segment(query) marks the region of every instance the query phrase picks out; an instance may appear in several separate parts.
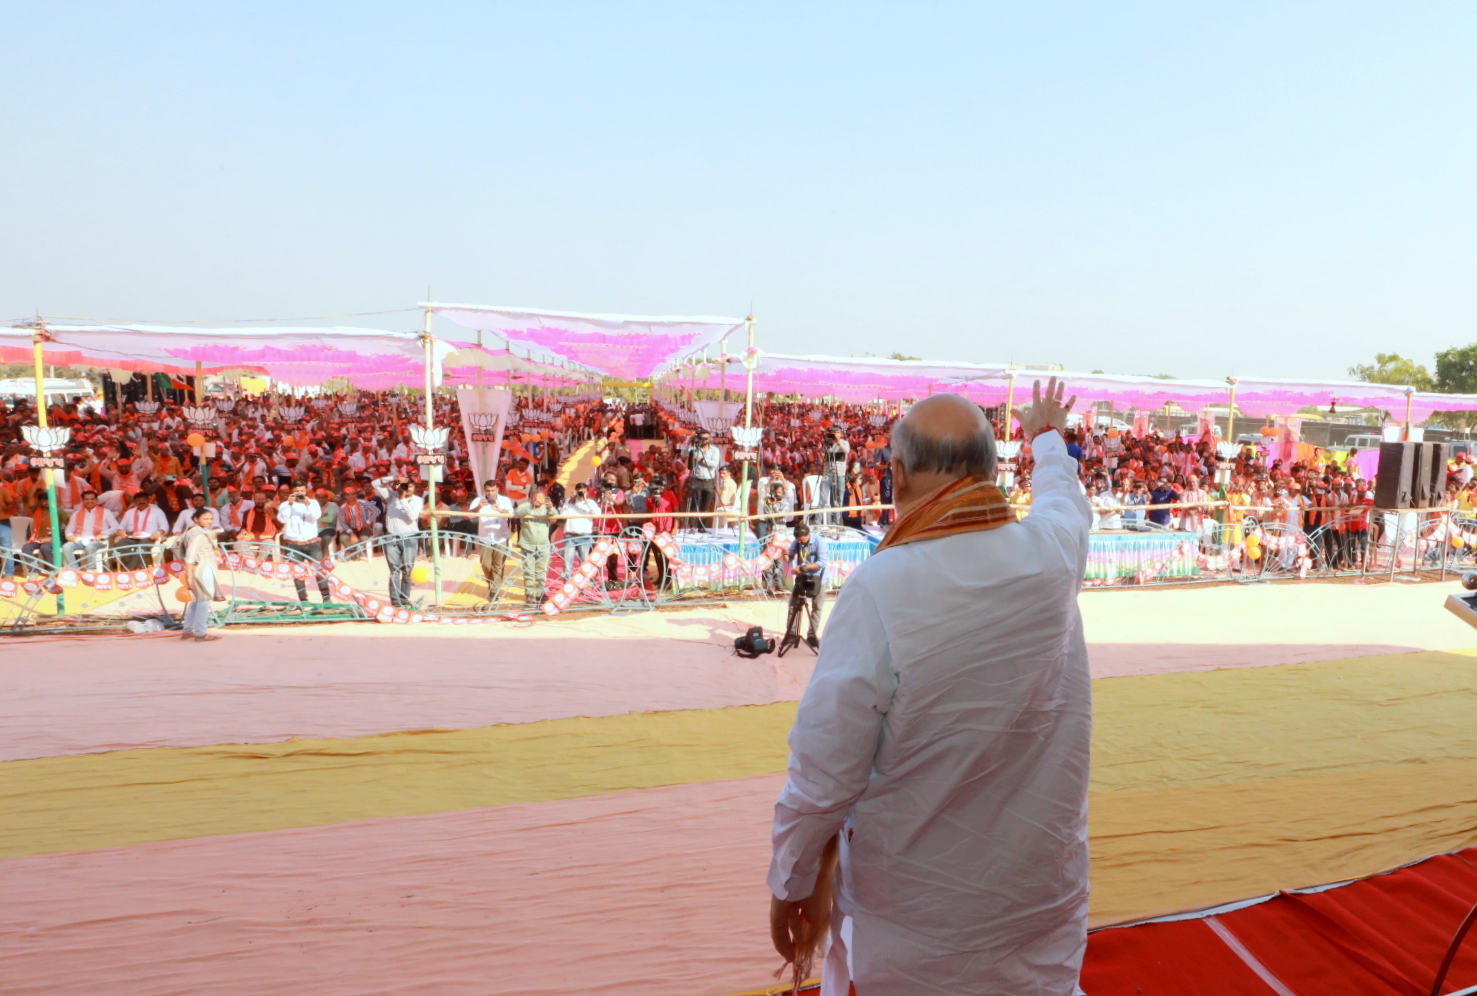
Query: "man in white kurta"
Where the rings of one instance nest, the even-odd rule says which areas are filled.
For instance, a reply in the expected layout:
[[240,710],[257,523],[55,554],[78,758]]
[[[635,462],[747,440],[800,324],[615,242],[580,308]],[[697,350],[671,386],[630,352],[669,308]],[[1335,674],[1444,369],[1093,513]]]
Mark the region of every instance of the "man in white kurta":
[[840,830],[840,863],[829,953],[823,969],[823,996],[844,996],[853,982],[858,996],[1072,996],[1085,947],[1088,880],[1086,817],[1091,716],[1089,670],[1077,600],[1092,516],[1061,434],[1066,412],[1054,383],[1021,422],[1034,443],[1034,500],[1027,518],[998,527],[882,549],[853,573],[840,593],[790,738],[789,779],[776,805],[773,860],[768,879],[777,907],[812,895],[824,844]]

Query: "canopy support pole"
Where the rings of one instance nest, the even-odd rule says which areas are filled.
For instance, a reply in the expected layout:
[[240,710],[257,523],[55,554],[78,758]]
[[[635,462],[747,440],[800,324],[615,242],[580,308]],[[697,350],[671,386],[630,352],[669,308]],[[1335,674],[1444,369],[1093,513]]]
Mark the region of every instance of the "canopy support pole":
[[[439,543],[438,518],[436,514],[436,487],[439,469],[429,464],[427,468],[428,492],[428,507],[430,514],[430,523],[434,586],[431,603],[432,608],[438,607],[441,591],[441,555]],[[428,306],[425,310],[422,340],[424,352],[425,386],[425,425],[428,432],[434,429],[433,368],[433,354],[434,340],[431,335],[432,313]]]
[[1233,376],[1227,378],[1229,389],[1227,433],[1226,443],[1235,443],[1234,427],[1235,423],[1235,403],[1237,378]]
[[[755,317],[750,313],[746,319],[747,341],[748,348],[744,360],[746,368],[746,378],[744,424],[746,429],[752,428],[753,410],[753,377],[756,364],[755,343]],[[750,460],[742,463],[739,496],[744,517],[749,514],[749,496],[748,492]],[[742,517],[739,521],[739,556],[741,560],[746,557],[745,548],[746,531],[752,527],[750,521]],[[762,512],[762,504],[758,510]]]
[[198,406],[203,404],[204,397],[203,382],[203,376],[202,372],[203,366],[202,362],[197,360],[194,382],[195,390],[195,404]]
[[1016,377],[1016,370],[1012,366],[1009,370],[1008,388],[1006,408],[1004,415],[1004,435],[1006,442],[1014,438],[1014,400]]
[[[38,325],[33,331],[33,355],[36,392],[38,425],[44,429],[48,427],[48,415],[45,388],[43,346],[45,335],[43,328]],[[43,472],[46,483],[53,563],[58,570],[62,567],[61,534],[58,514],[55,471],[47,468]],[[64,595],[59,589],[55,596],[58,616],[65,612]]]
[[725,404],[729,399],[726,383],[726,376],[728,364],[727,344],[728,338],[726,335],[721,342],[720,347],[720,385],[721,399]]
[[1410,441],[1411,437],[1411,429],[1414,388],[1407,387],[1405,390],[1406,402],[1404,419],[1403,436],[1403,441]]
[[150,402],[154,402],[154,372],[150,372],[143,374],[146,385],[146,400]]

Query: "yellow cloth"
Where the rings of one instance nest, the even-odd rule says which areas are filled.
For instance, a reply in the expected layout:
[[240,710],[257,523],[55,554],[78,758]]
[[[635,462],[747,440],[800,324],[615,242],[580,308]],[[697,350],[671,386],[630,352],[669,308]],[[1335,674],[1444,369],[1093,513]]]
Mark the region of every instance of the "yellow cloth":
[[[1477,710],[1477,657],[1455,653],[1423,652],[1300,665],[1105,679],[1094,682],[1096,724],[1090,820],[1094,923],[1110,922],[1365,875],[1420,857],[1477,843],[1477,738],[1469,719]],[[782,772],[795,705],[776,705],[659,713],[270,744],[136,750],[0,763],[0,856],[4,858],[128,845],[135,843],[543,801]],[[757,833],[769,822],[765,812],[754,814]]]

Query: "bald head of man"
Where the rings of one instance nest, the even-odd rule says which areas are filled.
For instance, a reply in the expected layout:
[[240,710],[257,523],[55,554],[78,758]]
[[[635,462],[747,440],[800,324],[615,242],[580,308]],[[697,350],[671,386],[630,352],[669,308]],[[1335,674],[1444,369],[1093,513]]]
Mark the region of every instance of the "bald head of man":
[[904,514],[921,500],[946,485],[965,477],[977,475],[993,480],[996,470],[996,456],[992,426],[979,406],[956,394],[938,394],[918,402],[894,428],[891,436],[894,497],[899,515]]

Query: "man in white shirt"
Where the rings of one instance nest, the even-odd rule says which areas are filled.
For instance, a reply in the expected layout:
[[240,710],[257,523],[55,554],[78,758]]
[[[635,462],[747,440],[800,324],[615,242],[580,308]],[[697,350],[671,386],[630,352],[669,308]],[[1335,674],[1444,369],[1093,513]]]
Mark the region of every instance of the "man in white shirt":
[[[180,536],[195,524],[195,516],[206,508],[205,494],[197,492],[191,496],[189,506],[181,510],[171,529],[172,536]],[[218,516],[213,522],[211,528],[219,537],[223,530]]]
[[[281,502],[276,513],[281,529],[278,534],[278,543],[289,562],[306,562],[316,565],[324,556],[318,532],[318,521],[322,513],[319,503],[308,495],[306,485],[298,484],[293,486],[288,501]],[[317,573],[316,580],[322,602],[328,605],[331,601],[329,585],[325,574]],[[293,580],[299,602],[306,605],[308,601],[305,580],[295,576]]]
[[151,503],[148,493],[140,491],[132,495],[132,506],[118,518],[119,528],[116,534],[116,545],[120,561],[127,570],[137,570],[149,566],[158,552],[158,545],[168,533],[169,526],[167,517],[161,508]]
[[[845,996],[852,981],[863,996],[1073,996],[1085,947],[1088,885],[1086,816],[1091,718],[1090,678],[1077,597],[1085,567],[1091,514],[1060,431],[1069,410],[1054,380],[1018,418],[1035,454],[1034,498],[1029,515],[1018,522],[994,481],[992,430],[978,407],[955,395],[935,395],[917,404],[894,430],[892,469],[900,517],[877,552],[855,571],[840,592],[790,738],[789,779],[776,804],[770,873],[772,938],[787,960],[817,940],[815,928],[830,913],[831,948],[822,975],[824,996]],[[822,874],[833,841],[839,850],[834,886]]]
[[576,484],[574,497],[567,502],[563,510],[565,517],[564,528],[566,543],[564,556],[567,574],[572,572],[585,560],[593,546],[594,518],[601,513],[600,504],[589,496],[587,483]]
[[508,545],[511,534],[511,517],[514,512],[514,505],[508,497],[500,494],[500,487],[496,479],[484,482],[483,493],[468,504],[468,511],[478,513],[478,536],[482,542],[480,552],[480,565],[488,584],[488,601],[495,600],[501,587]]
[[1123,529],[1122,506],[1106,480],[1098,480],[1095,484],[1095,492],[1090,499],[1095,516],[1095,521],[1092,527],[1094,531],[1111,531]]
[[70,518],[64,531],[66,541],[62,547],[65,566],[76,568],[99,569],[98,561],[102,552],[107,548],[109,537],[119,531],[119,523],[114,513],[100,504],[95,490],[88,488],[81,492],[81,501]]
[[231,487],[227,490],[225,503],[221,504],[216,520],[217,527],[221,530],[221,542],[233,542],[245,521],[246,513],[255,507],[254,502],[243,497],[239,488]]
[[418,548],[419,519],[423,506],[424,499],[415,494],[410,480],[404,476],[394,477],[387,475],[372,481],[372,486],[385,505],[385,536],[383,547],[390,576],[390,599],[395,607],[410,608],[410,574],[416,559]]

